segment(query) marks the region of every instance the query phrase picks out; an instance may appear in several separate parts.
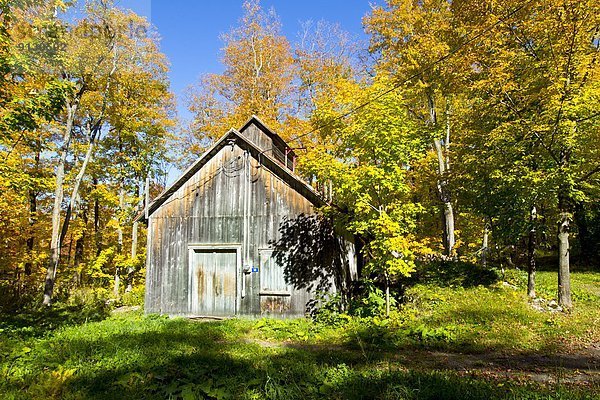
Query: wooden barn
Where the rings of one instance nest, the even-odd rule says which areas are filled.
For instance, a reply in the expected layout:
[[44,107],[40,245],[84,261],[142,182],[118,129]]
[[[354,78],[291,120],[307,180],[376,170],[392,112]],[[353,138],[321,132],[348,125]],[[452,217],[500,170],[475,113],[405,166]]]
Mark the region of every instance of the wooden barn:
[[238,131],[233,129],[226,133],[157,198],[148,207],[147,267],[145,309],[147,313],[194,316],[271,315],[281,317],[303,315],[311,294],[305,290],[298,290],[286,284],[282,267],[276,264],[269,243],[279,238],[279,227],[284,218],[294,218],[301,214],[312,214],[314,207],[323,204],[317,193],[294,173],[296,155],[279,136],[266,127],[257,117],[253,117]]

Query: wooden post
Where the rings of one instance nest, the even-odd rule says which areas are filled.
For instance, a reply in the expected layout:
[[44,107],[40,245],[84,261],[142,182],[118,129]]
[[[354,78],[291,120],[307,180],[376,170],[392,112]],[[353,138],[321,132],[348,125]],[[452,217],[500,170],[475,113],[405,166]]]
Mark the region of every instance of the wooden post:
[[144,203],[145,211],[145,219],[147,220],[149,216],[149,186],[150,180],[149,176],[146,177],[145,188],[145,205]]
[[288,160],[289,148],[286,147],[285,152],[285,165],[286,169],[290,169],[288,167]]

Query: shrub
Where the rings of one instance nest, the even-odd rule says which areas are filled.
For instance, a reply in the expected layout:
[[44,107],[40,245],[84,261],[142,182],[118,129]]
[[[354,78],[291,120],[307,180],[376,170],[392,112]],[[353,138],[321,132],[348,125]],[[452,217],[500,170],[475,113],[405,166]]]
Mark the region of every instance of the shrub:
[[314,321],[323,324],[331,326],[339,326],[348,321],[349,317],[343,310],[342,303],[342,299],[340,294],[335,294],[319,292],[317,294],[310,314]]
[[132,287],[134,288],[131,291],[127,292],[122,296],[121,301],[122,305],[127,306],[144,306],[145,287],[143,284]]
[[[95,288],[85,287],[83,288],[79,288],[73,291],[66,302],[66,304],[69,308],[79,310],[79,315],[81,319],[88,320],[100,320],[106,318],[110,313],[112,307],[110,302],[111,294],[109,290],[102,288]],[[56,305],[58,308],[59,304]]]
[[[386,310],[385,293],[371,281],[365,281],[362,296],[358,297],[351,302],[350,309],[350,314],[359,317],[367,317],[380,316],[384,315]],[[390,295],[390,308],[395,308],[397,304],[394,296]]]

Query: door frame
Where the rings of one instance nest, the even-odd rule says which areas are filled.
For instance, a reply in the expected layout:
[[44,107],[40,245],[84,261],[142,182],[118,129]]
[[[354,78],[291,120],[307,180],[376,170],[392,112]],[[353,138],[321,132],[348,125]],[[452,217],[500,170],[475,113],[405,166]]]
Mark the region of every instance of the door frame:
[[187,265],[188,273],[188,286],[189,290],[188,303],[188,308],[190,315],[192,312],[192,292],[194,289],[192,286],[192,280],[193,276],[192,265],[193,255],[196,250],[206,251],[211,250],[233,250],[236,254],[236,292],[234,310],[234,315],[238,315],[241,299],[241,279],[243,279],[242,272],[242,264],[241,253],[242,245],[238,243],[231,243],[223,244],[219,243],[215,244],[188,244],[188,261]]

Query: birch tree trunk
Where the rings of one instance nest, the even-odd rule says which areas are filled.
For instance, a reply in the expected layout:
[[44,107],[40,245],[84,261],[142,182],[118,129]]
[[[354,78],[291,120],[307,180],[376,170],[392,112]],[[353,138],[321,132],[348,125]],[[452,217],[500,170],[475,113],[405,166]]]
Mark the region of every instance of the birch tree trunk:
[[572,305],[570,281],[570,271],[569,248],[569,232],[570,214],[562,210],[558,227],[558,244],[559,260],[558,283],[558,297],[559,305],[567,309],[571,309]]
[[[447,98],[445,111],[446,123],[445,136],[444,140],[438,139],[434,139],[434,147],[438,162],[438,175],[437,186],[439,197],[443,205],[443,239],[446,256],[452,257],[455,244],[455,238],[454,213],[448,186],[447,177],[450,170],[449,151],[451,132],[451,115],[450,100]],[[437,126],[437,117],[435,109],[435,102],[432,94],[428,94],[428,102],[430,110],[430,121],[433,127]]]
[[558,283],[558,303],[565,309],[571,309],[572,305],[570,279],[570,253],[569,234],[571,214],[570,212],[570,204],[568,180],[566,176],[565,169],[569,164],[570,160],[570,150],[567,148],[562,148],[558,157],[561,176],[561,183],[558,188],[558,207],[560,214],[560,218],[558,224],[558,256],[559,260]]
[[482,243],[481,258],[482,265],[484,268],[487,267],[487,260],[489,237],[489,228],[487,222],[484,225],[483,236]]
[[99,127],[94,127],[89,130],[89,139],[88,146],[84,160],[76,177],[72,191],[70,200],[66,210],[65,217],[62,228],[61,239],[65,237],[67,233],[73,211],[76,207],[79,189],[89,163],[93,155],[97,136],[99,132]]
[[[100,127],[98,123],[88,129],[89,139],[88,148],[84,160],[76,177],[72,191],[70,200],[66,210],[65,216],[61,230],[57,238],[57,251],[55,255],[53,252],[53,262],[52,275],[50,275],[50,268],[46,278],[43,305],[49,305],[51,301],[57,271],[60,260],[60,250],[62,246],[62,242],[68,231],[69,226],[72,213],[76,206],[79,189],[89,163],[92,157],[95,145],[97,135],[99,135]],[[60,213],[60,206],[59,204],[58,217]],[[63,178],[64,176],[64,163],[63,165]],[[61,202],[62,200],[62,191],[61,193]]]
[[433,140],[438,160],[438,174],[439,176],[437,184],[438,192],[443,205],[444,237],[444,245],[446,256],[451,257],[455,245],[454,222],[454,214],[452,205],[445,178],[448,172],[445,160],[443,147],[447,146],[442,144],[440,139]]
[[56,169],[56,179],[52,217],[52,229],[50,245],[50,257],[48,263],[44,287],[43,305],[50,305],[52,295],[55,281],[56,273],[60,259],[61,246],[60,231],[60,214],[64,191],[64,187],[65,167],[71,140],[75,115],[78,107],[80,98],[83,93],[83,87],[72,102],[66,105],[67,113],[67,118],[63,140],[60,150],[60,157]]

